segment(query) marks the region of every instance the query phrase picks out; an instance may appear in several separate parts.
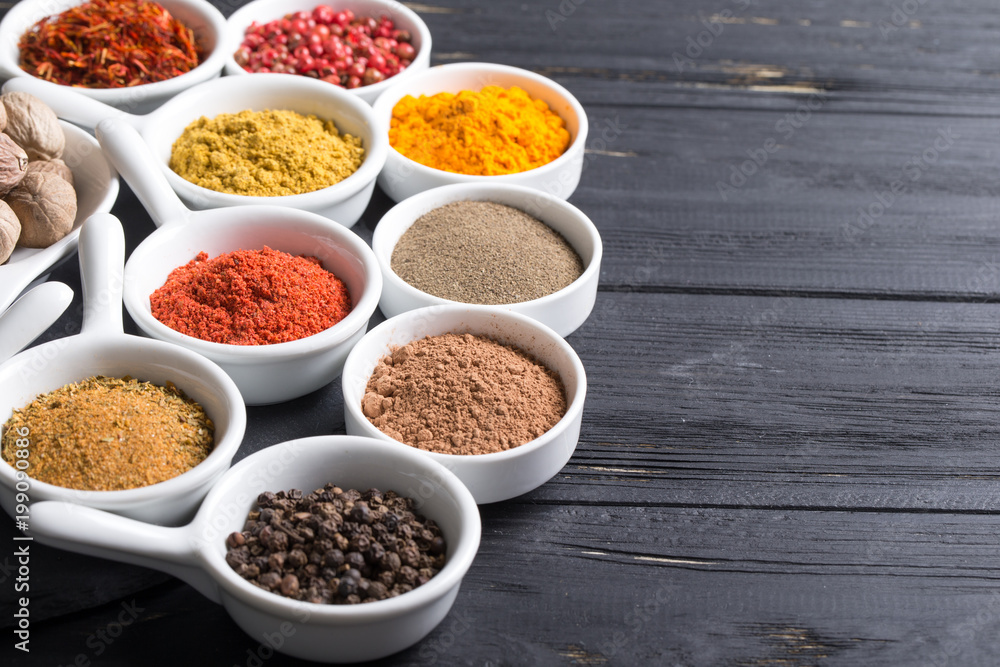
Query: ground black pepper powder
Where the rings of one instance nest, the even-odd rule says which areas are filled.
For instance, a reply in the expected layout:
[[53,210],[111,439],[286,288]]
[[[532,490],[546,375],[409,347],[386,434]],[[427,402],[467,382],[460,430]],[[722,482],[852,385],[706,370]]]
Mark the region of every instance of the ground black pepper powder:
[[391,269],[405,281],[428,294],[459,302],[490,305],[516,303],[540,298],[566,287],[580,277],[584,269],[582,259],[562,236],[542,222],[515,208],[494,202],[459,201],[434,209],[420,218],[401,236],[392,253]]
[[250,512],[243,531],[231,533],[226,540],[227,550],[226,561],[240,576],[262,589],[287,597],[312,603],[355,604],[380,600],[401,595],[427,582],[445,566],[446,541],[435,522],[415,512],[413,500],[390,491],[344,489],[328,484],[307,495],[296,489],[259,494],[256,509]]

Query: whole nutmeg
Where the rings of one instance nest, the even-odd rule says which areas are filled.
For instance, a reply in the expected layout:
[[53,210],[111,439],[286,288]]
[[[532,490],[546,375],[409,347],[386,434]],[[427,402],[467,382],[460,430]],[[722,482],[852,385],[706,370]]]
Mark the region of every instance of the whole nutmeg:
[[21,230],[21,225],[16,215],[9,205],[0,199],[0,264],[7,261],[16,246]]
[[74,185],[74,177],[70,168],[60,158],[49,160],[40,160],[29,162],[27,168],[28,173],[35,171],[41,171],[53,173],[60,176],[71,185]]
[[4,195],[18,185],[26,173],[28,165],[28,157],[25,151],[19,146],[6,134],[0,132],[0,196]]
[[21,232],[18,245],[33,248],[43,248],[49,246],[62,238],[72,230],[77,212],[77,203],[75,189],[58,175],[51,173],[35,172],[26,175],[18,185],[4,198],[21,223]]
[[30,160],[49,160],[61,157],[65,146],[65,136],[54,111],[46,104],[36,97],[28,93],[14,91],[1,94],[0,99],[5,109],[7,117],[6,133],[20,146],[25,150]]

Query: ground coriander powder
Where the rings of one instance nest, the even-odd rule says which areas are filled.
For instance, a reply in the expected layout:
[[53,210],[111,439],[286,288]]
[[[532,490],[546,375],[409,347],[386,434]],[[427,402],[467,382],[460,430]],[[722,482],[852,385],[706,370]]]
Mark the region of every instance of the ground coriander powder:
[[397,242],[391,257],[391,268],[404,281],[428,294],[458,302],[490,305],[516,303],[544,297],[568,286],[581,276],[584,268],[581,257],[560,234],[539,220],[518,209],[498,203],[481,201],[458,201],[435,209],[418,218]]
[[354,173],[361,165],[365,153],[360,137],[339,133],[333,121],[320,119],[314,115],[306,116],[290,110],[243,111],[235,114],[221,114],[211,119],[202,117],[190,124],[173,144],[169,165],[173,171],[190,182],[215,191],[246,196],[280,196],[306,193],[334,185]]
[[484,336],[448,333],[419,340],[398,348],[380,360],[368,382],[361,409],[370,422],[392,438],[424,450],[452,454],[486,454],[512,449],[539,437],[551,428],[565,415],[567,408],[565,389],[557,374],[517,347],[503,344]]
[[[169,382],[166,387],[128,377],[118,378],[95,376],[39,396],[21,410],[15,410],[3,428],[2,451],[3,459],[12,465],[21,458],[17,452],[27,450],[28,476],[64,488],[105,491],[137,488],[168,480],[189,470],[205,459],[214,448],[214,425],[202,407]],[[27,441],[27,446],[17,446],[17,440]]]

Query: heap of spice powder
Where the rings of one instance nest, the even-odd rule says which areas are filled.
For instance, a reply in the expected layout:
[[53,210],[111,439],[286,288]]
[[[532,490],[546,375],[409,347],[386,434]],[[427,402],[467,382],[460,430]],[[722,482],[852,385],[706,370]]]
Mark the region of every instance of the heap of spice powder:
[[324,269],[317,257],[296,256],[266,247],[260,250],[238,250],[210,258],[202,251],[191,262],[172,271],[165,283],[150,296],[152,314],[159,321],[181,333],[211,342],[238,345],[267,345],[297,340],[326,330],[344,318],[352,308],[350,295],[344,282]]
[[429,294],[458,302],[493,305],[523,302],[543,297],[570,285],[583,273],[583,262],[576,252],[560,234],[539,220],[518,209],[494,202],[458,201],[434,209],[417,219],[396,243],[391,256],[391,269],[404,281]]
[[20,38],[20,68],[41,79],[64,85],[92,88],[121,88],[156,82],[176,77],[197,67],[203,59],[204,54],[191,29],[177,20],[161,4],[139,0],[91,0],[39,21]]
[[164,387],[129,377],[119,378],[96,376],[37,397],[22,410],[15,410],[4,426],[2,441],[3,459],[12,465],[21,457],[17,452],[27,450],[28,474],[34,479],[65,488],[102,491],[123,490],[147,486],[173,478],[193,468],[207,457],[214,447],[214,425],[200,405],[187,397],[170,382]]
[[174,172],[192,183],[219,192],[249,196],[285,196],[315,191],[338,183],[351,175],[361,166],[365,153],[360,137],[339,133],[334,122],[288,110],[245,110],[235,114],[223,113],[211,119],[202,117],[188,125],[172,147],[169,165]]
[[469,175],[498,175],[522,172],[547,164],[562,155],[570,145],[570,135],[562,118],[550,109],[544,101],[531,98],[526,91],[516,86],[507,89],[497,86],[487,86],[479,91],[464,90],[456,94],[444,93],[416,98],[408,95],[399,100],[393,110],[389,132],[390,144],[403,155],[427,167]]
[[450,333],[425,338],[397,348],[379,361],[368,381],[362,403],[362,411],[372,424],[391,437],[408,445],[429,451],[460,455],[493,453],[518,447],[544,434],[564,416],[567,406],[564,386],[557,374],[517,347],[503,344],[484,336]]

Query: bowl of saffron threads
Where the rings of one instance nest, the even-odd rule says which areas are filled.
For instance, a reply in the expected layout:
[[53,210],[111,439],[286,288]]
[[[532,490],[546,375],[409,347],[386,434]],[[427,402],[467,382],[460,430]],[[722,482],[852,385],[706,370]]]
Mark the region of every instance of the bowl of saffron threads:
[[33,77],[54,87],[72,88],[84,95],[127,112],[142,114],[153,110],[178,93],[194,85],[220,76],[227,55],[223,49],[226,19],[212,4],[204,0],[22,0],[9,9],[0,24],[0,78]]

